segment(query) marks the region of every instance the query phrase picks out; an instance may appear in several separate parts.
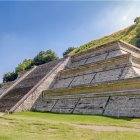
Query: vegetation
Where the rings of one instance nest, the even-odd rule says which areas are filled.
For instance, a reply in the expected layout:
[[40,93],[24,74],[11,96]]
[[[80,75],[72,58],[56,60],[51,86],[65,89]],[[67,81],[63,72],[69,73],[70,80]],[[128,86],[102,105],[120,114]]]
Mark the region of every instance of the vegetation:
[[[55,114],[45,113],[23,112],[22,113],[18,113],[1,117],[0,118],[0,140],[32,140],[133,140],[138,140],[140,136],[140,119],[123,118],[119,119],[115,118],[99,116],[85,115]],[[108,130],[108,126],[113,126],[117,128],[121,126],[125,129],[124,130],[129,128],[131,130],[127,131],[123,131],[120,129],[116,130],[116,131],[112,129]],[[97,126],[101,126],[101,128],[97,128]],[[107,129],[103,129],[103,127],[105,128]],[[89,128],[87,127],[90,126]]]
[[23,62],[18,65],[18,67],[16,67],[16,73],[29,69],[33,66],[33,60],[31,59],[25,59]]
[[63,54],[63,56],[66,56],[75,49],[77,48],[74,47],[69,47]]
[[134,21],[137,25],[138,24],[140,23],[140,17],[136,17]]
[[39,53],[33,60],[33,64],[36,65],[40,65],[45,63],[48,62],[55,60],[59,59],[58,58],[56,54],[54,54],[56,53],[51,50],[46,50],[48,51],[43,51],[39,52]]
[[7,72],[9,73],[5,73],[3,77],[3,83],[10,82],[10,81],[14,81],[18,76],[19,75],[15,72]]
[[13,81],[18,77],[18,73],[31,68],[33,65],[40,65],[54,60],[58,59],[57,55],[52,50],[48,50],[46,51],[42,51],[37,54],[34,59],[26,59],[15,68],[15,72],[9,72],[4,74],[3,79],[3,83],[4,83],[8,82]]
[[[71,47],[66,50],[63,54],[63,56],[68,55],[68,54],[73,55],[77,53],[85,51],[90,48],[98,47],[99,46],[107,43],[113,41],[118,40],[122,40],[136,46],[140,48],[140,17],[136,17],[134,21],[136,23],[127,28],[112,34],[96,40],[94,40],[86,44],[81,46],[78,48]],[[20,64],[18,66],[15,70],[15,72],[9,73],[4,74],[3,81],[6,82],[10,81],[15,80],[16,76],[17,78],[17,73],[24,70],[31,68],[34,65],[39,65],[48,62],[58,59],[57,55],[52,50],[48,50],[46,51],[42,51],[37,54],[33,60],[31,59],[26,59]]]
[[122,40],[126,42],[136,46],[139,47],[140,47],[139,44],[140,44],[140,40],[138,36],[140,36],[140,17],[137,17],[134,21],[136,24],[130,26],[124,29],[110,35],[106,36],[105,36],[102,38],[94,40],[88,43],[83,45],[78,48],[77,48],[70,53],[70,55],[73,55],[77,53],[85,51],[90,48],[98,47],[99,46],[107,43],[113,41],[118,40]]

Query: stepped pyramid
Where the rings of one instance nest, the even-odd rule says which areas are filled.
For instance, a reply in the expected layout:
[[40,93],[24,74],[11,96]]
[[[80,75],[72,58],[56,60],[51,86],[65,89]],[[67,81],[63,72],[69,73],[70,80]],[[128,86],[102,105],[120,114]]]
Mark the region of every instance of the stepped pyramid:
[[96,48],[90,49],[85,52],[79,53],[73,56],[41,65],[42,66],[35,67],[28,71],[19,78],[16,82],[3,92],[0,95],[0,112],[17,112],[29,110],[39,111],[43,111],[59,113],[87,114],[96,114],[112,116],[119,116],[140,117],[140,49],[133,46],[122,41],[114,41],[98,47]]
[[55,78],[58,72],[65,67],[66,64],[68,59],[64,60],[65,59],[60,59],[62,60],[58,60],[35,67],[28,71],[19,78],[15,83],[5,90],[4,91],[0,96],[0,112],[17,112],[21,111],[30,110],[37,98],[41,95],[42,91],[48,89],[52,82]]
[[50,89],[43,92],[42,96],[37,100],[33,107],[34,110],[41,111],[45,111],[59,113],[87,114],[96,114],[114,116],[121,116],[140,117],[140,49],[133,46],[122,41],[115,41],[89,50],[75,55],[71,57],[71,61],[67,67],[58,74],[56,79],[53,85],[51,85]]

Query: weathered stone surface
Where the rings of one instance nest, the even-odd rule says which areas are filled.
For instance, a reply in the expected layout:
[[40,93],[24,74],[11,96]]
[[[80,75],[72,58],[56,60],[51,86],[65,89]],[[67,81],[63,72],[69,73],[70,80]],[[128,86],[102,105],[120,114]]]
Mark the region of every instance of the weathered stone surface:
[[76,67],[82,65],[84,65],[87,59],[82,59],[84,60],[77,61],[72,63],[70,67]]
[[[37,99],[40,98],[42,91],[45,90],[49,89],[52,83],[54,82],[57,75],[60,71],[64,69],[69,62],[70,58],[69,57],[67,58],[63,61],[59,61],[59,63],[57,63],[57,65],[51,69],[52,70],[48,72],[42,80],[40,80],[40,82],[33,87],[32,90],[31,90],[26,94],[27,95],[23,97],[21,101],[20,99],[20,102],[17,102],[19,103],[15,105],[17,106],[15,106],[9,111],[14,112],[19,112],[28,110],[32,109],[32,108],[36,102]],[[49,68],[50,70],[50,67]]]
[[117,51],[113,51],[109,52],[108,57],[107,55],[107,59],[118,56],[128,53],[122,50],[115,50]]
[[59,99],[55,105],[52,110],[52,112],[63,113],[72,113],[73,109],[74,111],[75,106],[78,101],[78,99]]
[[79,114],[102,114],[104,108],[108,99],[108,97],[101,97],[97,98],[82,98],[78,103],[74,111],[74,113]]
[[73,80],[73,76],[72,78],[62,79],[56,82],[56,83],[53,87],[53,89],[60,88],[68,87],[72,81]]
[[0,88],[0,94],[2,94],[5,90],[6,89]]
[[95,73],[91,74],[89,74],[75,77],[70,86],[70,87],[74,86],[81,85],[89,84],[94,77],[95,75]]
[[123,72],[121,77],[119,78],[122,79],[130,78],[139,77],[140,75],[140,69],[139,68],[131,67],[126,67]]
[[87,59],[86,64],[93,63],[101,60],[105,60],[106,57],[108,53],[104,53],[104,54],[99,55],[88,58],[88,61]]
[[[92,93],[89,97],[86,97],[86,93],[80,97],[77,93],[77,95],[75,95],[75,98],[71,98],[69,95],[69,98],[63,98],[63,96],[60,97],[62,98],[57,99],[54,95],[54,99],[52,98],[53,99],[41,98],[39,102],[38,100],[37,105],[33,106],[36,107],[34,109],[38,111],[49,111],[59,113],[65,113],[84,114],[97,114],[111,116],[116,116],[120,117],[121,116],[136,117],[140,117],[140,95],[126,95],[122,96],[118,95],[117,96],[113,96],[113,94],[110,96],[100,96],[94,95],[96,96],[92,97]],[[130,93],[133,94],[133,91]],[[140,94],[138,91],[137,94]],[[42,100],[42,99],[43,99],[43,103]],[[85,94],[85,98],[84,96]]]
[[104,115],[113,116],[123,116],[136,117],[140,117],[140,95],[136,95],[138,96],[117,96],[111,97],[109,101],[105,110]]
[[35,103],[32,108],[32,110],[41,111],[43,112],[48,111],[48,112],[51,111],[51,110],[56,103],[57,101],[57,99],[50,99],[44,100],[40,97]]
[[99,72],[96,74],[95,79],[93,79],[92,83],[97,83],[107,81],[118,80],[122,72],[122,68],[118,69],[116,69],[105,71]]

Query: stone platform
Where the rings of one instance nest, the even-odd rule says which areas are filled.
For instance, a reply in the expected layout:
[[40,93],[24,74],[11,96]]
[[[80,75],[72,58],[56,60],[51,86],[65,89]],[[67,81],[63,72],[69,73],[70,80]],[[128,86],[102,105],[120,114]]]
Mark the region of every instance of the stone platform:
[[86,52],[79,53],[71,57],[71,63],[63,70],[58,74],[57,78],[51,86],[49,90],[44,91],[42,95],[38,99],[35,103],[32,108],[34,110],[41,111],[45,111],[59,113],[89,114],[96,114],[112,116],[121,116],[136,117],[140,117],[140,56],[140,49],[133,46],[122,41],[116,41],[98,47],[98,48],[91,49]]

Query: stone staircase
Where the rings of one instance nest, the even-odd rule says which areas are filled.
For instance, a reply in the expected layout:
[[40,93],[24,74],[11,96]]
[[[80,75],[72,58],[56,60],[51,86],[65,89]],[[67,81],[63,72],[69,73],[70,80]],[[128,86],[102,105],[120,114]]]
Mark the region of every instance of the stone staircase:
[[[140,116],[140,71],[140,49],[133,46],[122,41],[116,41],[97,47],[99,48],[94,48],[82,53],[77,54],[71,57],[71,63],[66,69],[61,71],[55,82],[51,88],[51,89],[44,91],[43,94],[33,106],[34,110],[41,111],[45,111],[59,113],[64,113],[87,114],[98,114],[116,116]],[[126,100],[132,99],[130,98],[134,98],[127,105]]]
[[31,89],[42,79],[44,78],[44,76],[48,74],[54,67],[60,63],[60,60],[57,60],[55,61],[41,65],[37,67],[31,72],[22,80],[9,91],[3,95],[0,99],[0,112],[9,112],[11,108],[15,106]]

